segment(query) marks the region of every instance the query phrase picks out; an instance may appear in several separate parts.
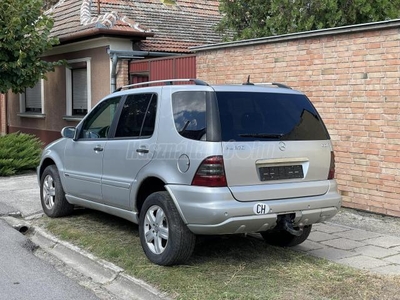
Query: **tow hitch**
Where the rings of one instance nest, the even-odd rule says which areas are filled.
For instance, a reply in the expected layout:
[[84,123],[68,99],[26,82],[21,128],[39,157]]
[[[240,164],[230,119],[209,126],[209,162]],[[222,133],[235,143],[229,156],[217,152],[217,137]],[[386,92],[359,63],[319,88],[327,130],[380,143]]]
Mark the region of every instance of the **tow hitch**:
[[301,236],[303,232],[303,228],[301,228],[295,229],[293,226],[293,222],[294,216],[290,215],[279,215],[277,221],[277,227],[286,231],[295,236]]

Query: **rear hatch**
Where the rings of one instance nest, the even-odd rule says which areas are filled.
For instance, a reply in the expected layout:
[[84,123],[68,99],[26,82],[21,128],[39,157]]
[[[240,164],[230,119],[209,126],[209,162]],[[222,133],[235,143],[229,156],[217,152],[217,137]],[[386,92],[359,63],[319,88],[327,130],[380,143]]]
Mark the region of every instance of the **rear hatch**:
[[221,123],[221,133],[224,164],[227,183],[234,197],[240,201],[253,201],[322,195],[328,191],[329,187],[328,175],[330,167],[332,149],[328,133],[318,113],[305,95],[288,89],[257,89],[253,91],[216,91]]

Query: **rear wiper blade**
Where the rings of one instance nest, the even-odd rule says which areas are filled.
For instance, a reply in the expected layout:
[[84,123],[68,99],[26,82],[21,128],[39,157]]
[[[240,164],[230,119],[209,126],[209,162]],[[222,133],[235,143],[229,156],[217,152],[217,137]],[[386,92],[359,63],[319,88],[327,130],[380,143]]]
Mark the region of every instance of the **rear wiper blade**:
[[257,133],[245,133],[243,134],[239,134],[240,137],[248,137],[265,138],[281,138],[286,134],[275,134]]

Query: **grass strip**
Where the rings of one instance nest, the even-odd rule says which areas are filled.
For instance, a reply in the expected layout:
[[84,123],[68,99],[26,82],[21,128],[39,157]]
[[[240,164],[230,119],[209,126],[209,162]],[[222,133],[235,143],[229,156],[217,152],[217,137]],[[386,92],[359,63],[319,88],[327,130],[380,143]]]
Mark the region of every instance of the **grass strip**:
[[354,269],[288,249],[284,249],[266,245],[263,241],[251,237],[239,236],[204,237],[199,238],[193,255],[187,265],[168,267],[157,266],[148,261],[141,248],[137,225],[109,215],[89,210],[79,210],[73,216],[57,219],[44,218],[37,220],[38,224],[57,236],[125,269],[127,273],[148,282],[176,299],[210,300],[223,299],[300,299],[400,299],[400,277],[379,275]]

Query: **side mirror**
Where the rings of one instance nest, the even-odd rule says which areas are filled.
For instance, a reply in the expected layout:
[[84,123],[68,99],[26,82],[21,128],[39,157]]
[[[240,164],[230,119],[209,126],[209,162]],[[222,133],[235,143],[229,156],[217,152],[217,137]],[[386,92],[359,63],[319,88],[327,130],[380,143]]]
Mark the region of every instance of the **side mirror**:
[[61,130],[61,134],[63,136],[61,137],[68,138],[74,139],[76,131],[76,128],[71,126],[67,127],[65,127]]

